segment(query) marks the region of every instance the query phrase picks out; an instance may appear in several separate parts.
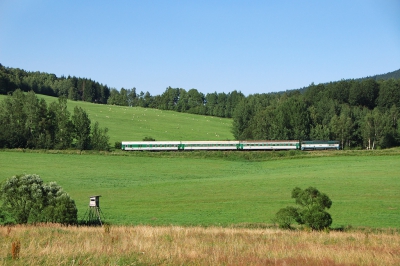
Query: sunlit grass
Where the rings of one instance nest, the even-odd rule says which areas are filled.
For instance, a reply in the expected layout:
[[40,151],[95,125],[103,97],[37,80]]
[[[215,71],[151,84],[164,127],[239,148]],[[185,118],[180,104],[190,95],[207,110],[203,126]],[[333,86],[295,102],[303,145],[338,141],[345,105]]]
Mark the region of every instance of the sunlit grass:
[[108,221],[114,224],[185,225],[198,225],[207,226],[216,225],[227,226],[244,223],[270,223],[276,212],[281,208],[295,203],[290,197],[291,190],[297,186],[304,189],[312,185],[327,194],[333,201],[332,207],[329,211],[333,218],[333,227],[348,226],[397,227],[400,219],[400,183],[398,177],[400,170],[400,154],[374,156],[353,155],[349,156],[325,156],[299,155],[295,154],[291,157],[272,157],[266,160],[226,159],[218,157],[203,157],[202,153],[128,153],[80,154],[76,152],[69,154],[58,154],[10,151],[0,151],[1,166],[0,171],[1,181],[16,174],[26,173],[39,174],[45,182],[55,181],[65,189],[76,202],[81,218],[87,209],[89,196],[101,194],[101,207]]
[[[62,227],[55,225],[34,226],[0,227],[0,265],[329,265],[400,265],[400,237],[398,232],[388,231],[383,233],[365,232],[331,232],[283,231],[275,229],[249,229],[210,227],[209,228],[172,226],[158,227],[141,226],[129,227],[124,226],[118,227],[112,226],[109,231],[99,227],[95,228],[79,227]],[[18,259],[13,260],[11,254],[12,244],[16,241],[20,241],[21,247]]]
[[[205,116],[146,108],[136,107],[128,107],[109,105],[104,105],[85,102],[68,100],[67,105],[70,112],[72,115],[75,106],[82,107],[88,114],[92,122],[98,121],[100,127],[107,127],[109,130],[110,142],[113,146],[115,142],[134,140],[141,140],[145,137],[151,137],[159,141],[166,140],[233,140],[234,138],[231,132],[232,119],[220,118],[209,116]],[[57,98],[43,95],[37,95],[37,97],[44,98],[48,104],[53,101],[57,101]],[[1,95],[0,94],[0,102],[7,96]]]

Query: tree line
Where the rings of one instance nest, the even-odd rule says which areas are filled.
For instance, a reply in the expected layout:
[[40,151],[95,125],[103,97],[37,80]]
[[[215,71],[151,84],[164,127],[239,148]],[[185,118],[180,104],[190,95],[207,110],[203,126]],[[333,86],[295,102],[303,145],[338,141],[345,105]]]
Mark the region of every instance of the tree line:
[[316,85],[312,84],[302,93],[296,91],[280,94],[267,94],[251,95],[239,103],[235,110],[233,117],[233,133],[236,139],[271,139],[318,140],[323,139],[338,140],[343,148],[359,147],[371,149],[378,147],[385,148],[400,145],[399,115],[400,99],[400,79],[393,79],[376,81],[372,79],[367,79],[360,81],[349,80]]
[[197,114],[208,115],[223,117],[232,117],[234,108],[241,99],[245,97],[241,92],[234,91],[230,93],[209,93],[205,95],[195,89],[186,90],[181,88],[166,88],[165,92],[160,95],[153,96],[148,92],[137,92],[135,87],[128,89],[122,88],[118,90],[99,83],[90,79],[67,76],[56,77],[56,75],[42,72],[30,72],[17,68],[8,68],[0,64],[0,94],[6,94],[11,93],[18,89],[27,92],[31,91],[40,94],[58,97],[62,96],[70,100],[83,101],[95,103],[125,106],[137,106],[147,108],[152,108]]
[[67,149],[71,148],[75,149],[84,150],[92,149],[97,150],[109,150],[109,139],[107,128],[100,128],[97,120],[93,125],[85,110],[76,106],[73,111],[72,116],[67,109],[67,98],[63,97],[59,97],[57,102],[53,102],[48,105],[44,99],[39,99],[33,91],[25,93],[18,89],[7,96],[0,104],[0,148],[20,148],[43,149]]
[[144,93],[142,90],[140,93],[136,93],[136,88],[128,89],[121,88],[121,90],[111,89],[107,103],[111,105],[130,106],[135,106],[147,108],[153,108],[172,111],[196,114],[232,118],[234,110],[238,103],[245,98],[244,94],[235,90],[235,91],[228,93],[216,93],[218,92],[204,94],[195,89],[191,89],[188,91],[182,88],[177,88],[167,87],[165,91],[160,95],[153,96],[148,92]]
[[58,78],[53,74],[37,72],[28,72],[18,69],[5,67],[0,64],[0,93],[4,94],[9,93],[17,89],[55,96],[62,96],[69,99],[114,105],[129,106],[135,106],[204,115],[233,118],[232,133],[237,140],[252,139],[264,139],[277,140],[281,139],[310,140],[324,139],[339,140],[342,147],[347,148],[359,147],[373,149],[377,147],[385,148],[400,145],[399,121],[400,95],[400,81],[397,77],[400,71],[356,80],[344,80],[317,85],[313,84],[301,89],[278,93],[256,94],[246,96],[239,91],[235,91],[228,93],[210,93],[204,94],[195,89],[186,90],[181,88],[168,87],[161,95],[152,96],[149,92],[137,92],[136,88],[128,89],[122,88],[118,90],[88,79],[72,77],[64,77]]
[[32,91],[39,94],[58,97],[62,96],[68,99],[89,102],[106,104],[110,94],[110,90],[107,85],[104,85],[90,79],[84,78],[79,78],[74,76],[63,77],[65,76],[57,77],[56,75],[37,71],[35,72],[30,72],[17,68],[8,68],[0,64],[0,94],[7,94],[19,89],[25,92]]

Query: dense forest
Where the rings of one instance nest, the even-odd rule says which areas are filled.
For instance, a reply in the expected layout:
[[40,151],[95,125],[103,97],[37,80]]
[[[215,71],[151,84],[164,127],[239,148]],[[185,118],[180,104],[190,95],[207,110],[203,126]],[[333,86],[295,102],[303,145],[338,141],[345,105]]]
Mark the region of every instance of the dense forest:
[[384,148],[399,145],[400,137],[399,125],[400,89],[400,79],[393,79],[376,81],[372,79],[366,79],[361,81],[342,81],[316,85],[312,83],[303,94],[298,91],[281,94],[271,94],[251,95],[243,100],[235,109],[233,125],[234,136],[238,139],[287,139],[312,140],[325,139],[338,140],[343,148],[359,147],[371,149],[378,147]]
[[136,93],[136,88],[128,89],[122,88],[118,90],[85,78],[69,77],[58,77],[53,74],[38,72],[29,72],[16,68],[8,68],[0,65],[0,94],[6,94],[19,89],[26,92],[31,91],[37,93],[96,103],[129,106],[136,106],[222,117],[233,118],[233,124],[232,131],[236,139],[268,139],[272,140],[283,139],[308,140],[324,139],[339,140],[343,148],[385,148],[400,145],[400,129],[399,125],[400,99],[400,70],[381,75],[351,80],[344,80],[316,85],[312,84],[302,89],[276,93],[257,94],[246,96],[242,92],[235,91],[228,93],[212,93],[204,94],[194,89],[188,90],[168,87],[161,95],[152,96],[149,92]]
[[29,72],[16,68],[11,68],[5,67],[0,64],[0,94],[7,94],[16,90],[19,89],[26,92],[31,91],[40,94],[59,97],[60,96],[64,96],[68,99],[106,104],[111,90],[106,86],[86,78],[69,77],[57,77],[56,75],[42,72]]

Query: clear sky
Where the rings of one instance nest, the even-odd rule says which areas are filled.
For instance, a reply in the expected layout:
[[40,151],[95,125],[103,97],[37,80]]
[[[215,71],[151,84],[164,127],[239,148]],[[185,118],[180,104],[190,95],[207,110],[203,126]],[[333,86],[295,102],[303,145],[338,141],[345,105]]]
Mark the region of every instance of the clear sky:
[[0,63],[5,66],[43,72],[89,78],[116,89],[136,87],[137,92],[148,91],[153,95],[162,94],[168,86],[183,88],[187,90],[194,88],[203,93],[240,91],[246,94],[274,92],[300,88],[313,83],[320,83],[387,73],[400,68],[400,0],[274,0],[246,1],[204,0],[200,1],[184,0],[142,0],[110,1],[90,0],[0,0]]

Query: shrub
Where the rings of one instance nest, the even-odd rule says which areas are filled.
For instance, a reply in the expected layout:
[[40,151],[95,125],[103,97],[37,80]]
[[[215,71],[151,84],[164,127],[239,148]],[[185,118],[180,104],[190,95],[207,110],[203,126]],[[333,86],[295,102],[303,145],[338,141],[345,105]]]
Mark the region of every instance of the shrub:
[[121,149],[122,147],[122,142],[115,142],[114,147],[116,149]]
[[31,175],[26,175],[14,176],[5,181],[0,190],[0,198],[3,202],[3,211],[7,212],[15,222],[20,224],[27,223],[48,222],[66,224],[77,224],[77,209],[74,202],[67,193],[63,191],[61,187],[54,182],[50,182],[49,184],[45,184],[38,175]]
[[292,196],[295,200],[296,204],[300,206],[300,208],[291,207],[289,206],[278,211],[275,218],[275,222],[277,222],[280,228],[291,229],[291,224],[295,221],[299,224],[304,225],[314,230],[322,230],[329,227],[332,223],[331,215],[324,210],[331,208],[332,202],[329,197],[325,194],[320,192],[314,187],[310,187],[304,190],[297,187],[292,190]]
[[283,229],[292,229],[292,228],[291,224],[296,221],[297,218],[298,220],[298,209],[294,207],[288,206],[288,207],[280,209],[277,213],[275,218],[274,221],[274,222],[278,223],[279,227]]

